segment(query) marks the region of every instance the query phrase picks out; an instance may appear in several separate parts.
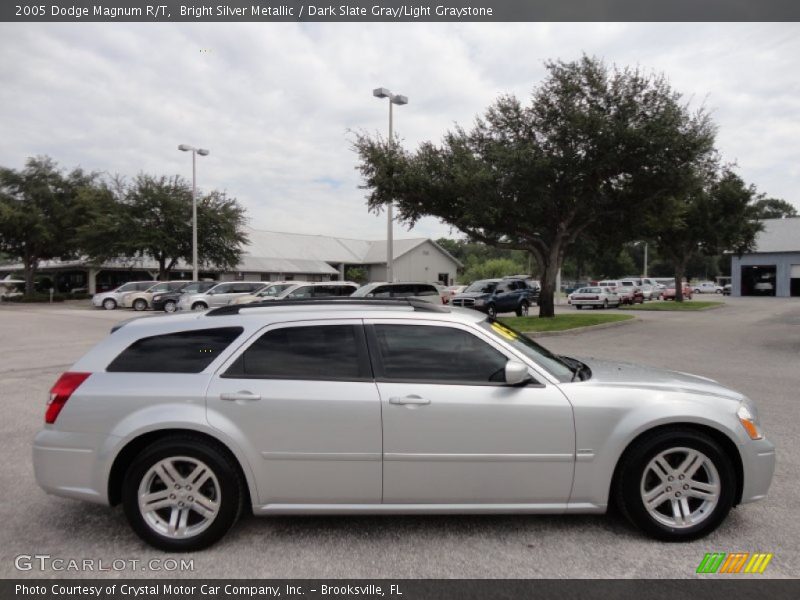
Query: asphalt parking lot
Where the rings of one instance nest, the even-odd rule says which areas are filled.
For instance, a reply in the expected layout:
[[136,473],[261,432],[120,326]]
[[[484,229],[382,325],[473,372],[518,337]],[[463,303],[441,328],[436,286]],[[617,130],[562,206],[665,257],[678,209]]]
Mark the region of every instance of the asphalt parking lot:
[[[181,573],[126,570],[101,575],[133,577],[185,576],[190,577],[438,578],[577,577],[681,578],[695,576],[695,569],[706,552],[772,552],[775,556],[762,577],[797,577],[800,568],[800,299],[730,298],[722,309],[697,312],[636,312],[636,322],[616,327],[544,338],[540,341],[558,353],[631,361],[706,375],[741,391],[759,403],[764,432],[778,446],[778,465],[768,499],[733,510],[725,524],[708,538],[687,544],[663,544],[644,537],[615,516],[430,516],[245,518],[212,549],[192,555],[195,570]],[[14,559],[19,554],[46,554],[63,559],[146,560],[168,557],[146,546],[130,531],[121,511],[45,495],[34,482],[30,454],[31,440],[43,421],[46,394],[58,375],[107,333],[114,322],[134,316],[129,311],[97,311],[75,306],[0,306],[0,392],[3,414],[0,424],[4,455],[0,469],[0,577],[79,577],[93,573],[15,570]]]

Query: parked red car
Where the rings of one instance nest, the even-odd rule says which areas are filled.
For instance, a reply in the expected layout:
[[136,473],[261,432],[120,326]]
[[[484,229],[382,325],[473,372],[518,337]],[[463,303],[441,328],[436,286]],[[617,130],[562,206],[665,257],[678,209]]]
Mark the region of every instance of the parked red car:
[[[673,284],[668,286],[663,290],[662,299],[665,300],[674,300],[676,294],[675,285]],[[692,291],[688,284],[684,283],[683,286],[683,298],[691,300],[692,298]]]

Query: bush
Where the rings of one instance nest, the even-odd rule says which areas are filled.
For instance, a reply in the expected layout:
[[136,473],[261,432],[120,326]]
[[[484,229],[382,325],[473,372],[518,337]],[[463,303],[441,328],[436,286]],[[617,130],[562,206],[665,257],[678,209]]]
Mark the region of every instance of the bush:
[[[26,294],[4,298],[3,299],[4,302],[35,303],[50,303],[50,294],[35,293],[33,294]],[[53,302],[62,302],[65,300],[65,296],[61,294],[54,294],[52,298]]]

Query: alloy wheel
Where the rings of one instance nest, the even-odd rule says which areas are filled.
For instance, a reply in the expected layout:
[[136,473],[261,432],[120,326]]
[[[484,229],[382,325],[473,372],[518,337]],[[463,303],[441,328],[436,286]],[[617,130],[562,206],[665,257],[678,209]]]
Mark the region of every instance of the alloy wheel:
[[662,524],[672,528],[683,529],[695,526],[709,517],[719,501],[721,490],[721,480],[717,468],[708,456],[697,450],[685,447],[674,447],[659,453],[648,464],[643,473],[640,485],[641,499],[650,517]]
[[168,538],[177,539],[193,537],[205,531],[215,520],[219,512],[221,496],[221,488],[215,473],[200,459],[184,456],[177,456],[163,459],[154,464],[144,475],[138,488],[138,506],[145,523],[154,531]]

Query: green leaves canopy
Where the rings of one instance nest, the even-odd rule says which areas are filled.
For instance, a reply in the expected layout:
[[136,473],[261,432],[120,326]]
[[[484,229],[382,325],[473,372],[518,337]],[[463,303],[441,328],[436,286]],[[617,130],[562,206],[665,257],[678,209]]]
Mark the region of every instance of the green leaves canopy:
[[555,277],[566,250],[581,234],[620,240],[629,239],[666,200],[680,194],[687,184],[686,167],[712,155],[715,131],[705,112],[691,113],[663,77],[648,75],[638,70],[607,68],[601,61],[585,56],[575,62],[547,62],[547,78],[534,91],[527,107],[513,96],[501,96],[468,131],[460,127],[448,133],[440,146],[426,141],[413,153],[404,150],[394,141],[360,134],[355,143],[370,209],[377,210],[389,202],[396,201],[399,219],[411,225],[424,216],[435,216],[475,239],[492,245],[531,251],[542,274],[541,316],[552,316]]

